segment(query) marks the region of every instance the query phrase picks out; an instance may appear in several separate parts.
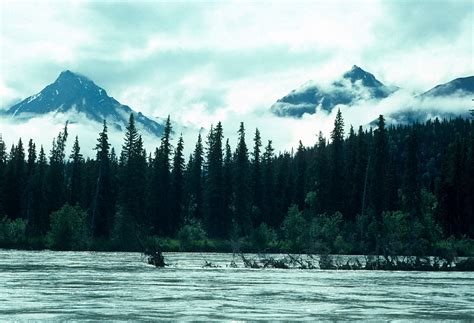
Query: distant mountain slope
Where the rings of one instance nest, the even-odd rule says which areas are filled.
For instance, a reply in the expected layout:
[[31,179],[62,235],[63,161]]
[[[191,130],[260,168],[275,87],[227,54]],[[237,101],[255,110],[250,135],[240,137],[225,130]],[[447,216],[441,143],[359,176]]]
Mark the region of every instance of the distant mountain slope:
[[[106,119],[109,125],[119,130],[123,130],[127,124],[130,113],[134,112],[129,106],[123,105],[113,98],[107,95],[107,92],[85,76],[67,70],[61,73],[55,82],[45,87],[41,92],[29,97],[8,109],[5,114],[17,120],[27,120],[50,113],[57,114],[57,113],[66,114],[72,119],[71,122],[84,122],[84,120],[101,123]],[[163,131],[163,125],[155,121],[148,118],[139,112],[135,114],[136,123],[138,127],[160,137]]]
[[412,106],[401,106],[399,110],[392,113],[386,116],[389,123],[396,124],[409,124],[417,122],[425,122],[428,120],[436,118],[443,119],[450,119],[458,117],[469,118],[470,116],[469,110],[472,105],[472,99],[474,96],[474,76],[458,78],[446,83],[438,85],[416,97],[415,102]]
[[446,83],[438,85],[426,92],[420,95],[422,97],[433,97],[448,96],[457,95],[461,96],[470,95],[474,95],[474,76],[470,76],[468,77],[458,78]]
[[370,73],[355,65],[351,69],[343,74],[341,78],[333,83],[328,87],[323,87],[313,82],[309,82],[298,88],[292,91],[272,105],[271,111],[278,116],[287,117],[294,117],[298,118],[302,117],[304,113],[315,114],[317,107],[330,113],[337,104],[351,105],[364,100],[379,100],[385,98],[397,90],[397,87],[390,87],[385,85],[379,81]]

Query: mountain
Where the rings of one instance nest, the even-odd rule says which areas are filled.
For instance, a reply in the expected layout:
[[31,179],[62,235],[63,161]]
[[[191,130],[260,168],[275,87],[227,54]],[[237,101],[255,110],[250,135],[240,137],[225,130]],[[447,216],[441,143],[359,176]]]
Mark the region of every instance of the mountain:
[[455,95],[460,96],[474,95],[474,76],[468,76],[470,77],[458,78],[446,83],[438,85],[426,92],[420,95],[424,98],[431,97],[436,97],[451,96]]
[[326,87],[317,84],[311,81],[292,91],[272,105],[271,110],[275,115],[283,117],[292,117],[301,118],[305,113],[314,114],[318,108],[330,112],[337,104],[352,105],[363,100],[380,100],[387,97],[399,89],[396,87],[390,87],[385,85],[375,78],[374,75],[355,65],[351,69],[343,74],[341,78]]
[[[457,78],[449,82],[438,85],[427,91],[415,97],[413,102],[407,106],[402,106],[396,111],[386,116],[387,123],[392,124],[411,124],[417,122],[425,122],[428,120],[436,118],[440,119],[450,119],[458,117],[470,118],[469,108],[472,107],[472,99],[474,96],[474,76]],[[376,119],[371,124],[376,125]]]
[[83,121],[101,123],[106,119],[109,126],[121,131],[126,128],[130,114],[134,112],[137,127],[159,137],[163,133],[164,125],[145,116],[141,112],[136,113],[128,106],[120,103],[112,97],[108,96],[105,90],[83,75],[66,70],[62,72],[56,80],[51,84],[45,87],[41,92],[29,97],[8,109],[4,114],[20,121],[27,120],[45,115],[51,113],[54,115],[59,114],[65,114],[71,123],[80,122],[85,122]]

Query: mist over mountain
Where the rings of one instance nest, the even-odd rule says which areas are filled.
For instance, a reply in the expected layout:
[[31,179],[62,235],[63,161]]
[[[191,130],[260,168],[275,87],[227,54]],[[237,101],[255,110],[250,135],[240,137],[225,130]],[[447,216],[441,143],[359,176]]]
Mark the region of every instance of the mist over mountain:
[[[328,86],[321,85],[311,81],[292,91],[272,105],[270,109],[272,113],[280,117],[300,118],[305,114],[313,115],[320,111],[330,113],[338,106],[352,108],[364,106],[368,109],[377,109],[384,105],[385,100],[392,99],[392,95],[401,89],[395,86],[387,86],[375,78],[375,76],[359,67],[354,65],[351,70],[343,74],[341,78],[333,82]],[[379,114],[384,114],[390,124],[408,124],[416,122],[424,122],[433,118],[447,119],[459,116],[468,117],[470,102],[474,94],[474,76],[469,77],[457,78],[449,82],[438,85],[420,95],[413,95],[407,99],[398,101],[396,108],[388,113],[381,110]],[[458,108],[465,105],[466,109]],[[393,105],[393,101],[388,104]]]
[[159,122],[151,119],[147,117],[140,112],[136,113],[128,106],[122,104],[112,97],[108,96],[107,91],[96,85],[94,82],[83,75],[66,70],[62,72],[54,82],[48,85],[40,92],[27,98],[9,108],[3,115],[11,118],[19,122],[24,122],[35,118],[42,117],[49,114],[51,118],[66,119],[71,123],[82,123],[86,122],[102,124],[103,120],[107,120],[109,127],[120,131],[124,130],[127,124],[130,113],[134,112],[138,128],[149,133],[157,136],[161,136],[164,126]]
[[474,76],[468,76],[470,77],[457,78],[449,82],[442,84],[438,85],[426,92],[420,95],[424,98],[431,97],[440,97],[456,95],[459,96],[468,96],[474,94]]
[[343,74],[341,78],[333,82],[328,86],[323,86],[311,81],[292,91],[272,105],[271,110],[276,116],[301,118],[305,113],[314,114],[318,110],[322,110],[330,113],[338,104],[349,105],[353,105],[361,101],[375,100],[379,100],[387,97],[399,89],[397,87],[384,85],[383,83],[376,79],[374,75],[355,65],[351,69]]
[[402,104],[398,110],[386,115],[388,123],[395,124],[411,124],[416,122],[421,123],[437,118],[441,120],[444,119],[452,119],[457,117],[470,118],[469,108],[472,109],[472,99],[474,96],[474,76],[458,78],[443,84],[438,85],[420,95],[416,96],[411,104],[404,106]]
[[[385,85],[372,74],[354,65],[352,69],[342,74],[340,78],[328,85],[309,82],[281,99],[262,115],[251,113],[236,115],[229,119],[222,120],[228,135],[232,141],[237,121],[244,121],[249,128],[258,127],[265,135],[279,143],[278,149],[290,149],[300,140],[311,142],[316,132],[321,131],[328,135],[337,109],[341,108],[347,125],[369,125],[382,113],[389,124],[407,124],[426,121],[433,118],[447,119],[459,116],[468,117],[472,104],[474,77],[459,78],[437,86],[419,95],[414,94],[407,89]],[[9,143],[15,142],[20,136],[24,138],[34,137],[47,148],[55,135],[63,126],[66,121],[70,122],[72,132],[79,136],[86,149],[92,151],[98,133],[101,129],[103,120],[107,119],[113,146],[118,148],[122,145],[123,133],[132,109],[107,94],[106,90],[100,87],[87,77],[67,70],[61,73],[53,83],[45,87],[42,91],[15,104],[0,114],[2,125],[0,132]],[[149,118],[139,112],[135,112],[137,127],[146,140],[148,150],[153,150],[163,130],[163,120],[158,118]],[[192,125],[185,129],[179,120],[173,127],[176,134],[183,133],[187,150],[191,150],[199,129],[209,127],[212,122]],[[286,131],[275,131],[275,126]],[[171,115],[172,121],[176,121],[176,115]]]

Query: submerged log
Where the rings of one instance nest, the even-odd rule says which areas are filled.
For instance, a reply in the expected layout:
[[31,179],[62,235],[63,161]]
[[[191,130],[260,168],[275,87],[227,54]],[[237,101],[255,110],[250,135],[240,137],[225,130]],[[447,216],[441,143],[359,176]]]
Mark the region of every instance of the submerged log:
[[147,252],[144,254],[148,256],[147,260],[148,262],[148,264],[153,265],[156,267],[165,267],[166,265],[165,260],[164,262],[164,257],[161,251],[157,250],[152,252]]
[[204,268],[220,268],[222,267],[218,265],[207,261],[206,259],[205,262],[203,266],[201,267]]
[[262,268],[255,260],[251,260],[246,258],[243,253],[240,253],[240,256],[243,262],[245,267],[248,268],[258,269]]

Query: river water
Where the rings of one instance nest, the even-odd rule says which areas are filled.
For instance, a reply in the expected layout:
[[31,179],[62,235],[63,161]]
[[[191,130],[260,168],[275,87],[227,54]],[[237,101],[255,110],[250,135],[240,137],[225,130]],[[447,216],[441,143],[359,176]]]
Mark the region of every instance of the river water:
[[[165,253],[165,259],[171,265],[163,270],[147,265],[145,260],[139,253],[111,253],[32,251],[14,251],[0,250],[0,320],[158,320],[296,320],[337,320],[341,319],[382,320],[410,319],[441,320],[455,319],[474,320],[474,273],[351,271],[260,269],[246,269],[235,259],[240,268],[228,267],[234,256],[228,254],[198,253]],[[219,268],[201,268],[206,260],[223,267]]]

